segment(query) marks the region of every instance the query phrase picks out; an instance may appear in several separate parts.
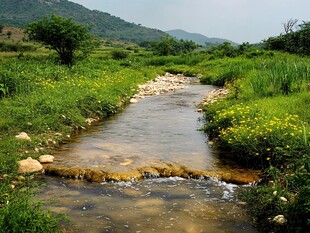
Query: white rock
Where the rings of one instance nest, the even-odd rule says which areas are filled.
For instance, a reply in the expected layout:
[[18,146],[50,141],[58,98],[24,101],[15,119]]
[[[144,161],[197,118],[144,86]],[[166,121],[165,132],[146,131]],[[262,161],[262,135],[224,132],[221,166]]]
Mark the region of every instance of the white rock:
[[287,219],[283,216],[285,215],[278,215],[274,217],[272,221],[277,223],[281,225],[283,225],[287,223]]
[[43,155],[39,157],[39,162],[42,163],[53,163],[54,157],[55,156],[49,155]]
[[27,133],[23,132],[22,132],[14,137],[18,140],[31,140],[31,139],[28,135]]
[[138,100],[134,98],[132,98],[131,100],[130,98],[130,103],[138,103]]
[[286,202],[288,201],[286,198],[281,196],[280,199],[281,201]]
[[273,194],[275,197],[277,195],[277,191],[274,191]]
[[43,168],[43,167],[40,163],[40,162],[36,160],[31,158],[32,157],[28,157],[28,158],[24,160],[18,161],[19,166],[18,171],[20,173],[29,173],[41,171]]

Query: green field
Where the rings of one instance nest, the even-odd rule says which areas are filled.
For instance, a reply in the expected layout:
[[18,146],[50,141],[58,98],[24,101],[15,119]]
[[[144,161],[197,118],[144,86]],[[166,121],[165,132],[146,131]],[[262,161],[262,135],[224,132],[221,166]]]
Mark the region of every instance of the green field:
[[[310,58],[252,48],[245,51],[235,51],[234,56],[228,56],[225,49],[221,48],[210,51],[199,51],[177,56],[156,56],[149,52],[132,44],[114,43],[104,44],[88,58],[78,62],[72,67],[58,65],[55,59],[55,54],[39,46],[34,51],[2,52],[0,56],[0,193],[0,232],[20,232],[19,229],[25,229],[24,232],[58,232],[57,223],[64,216],[55,216],[40,208],[40,204],[35,204],[34,191],[38,183],[33,175],[20,176],[17,172],[17,161],[29,157],[37,158],[42,154],[46,154],[55,150],[72,135],[87,128],[86,118],[98,118],[103,119],[118,112],[128,103],[131,96],[136,92],[137,86],[165,72],[178,73],[200,77],[203,83],[224,86],[232,91],[225,101],[205,107],[207,123],[204,129],[226,155],[226,159],[233,159],[248,167],[259,168],[265,171],[262,183],[243,196],[249,204],[248,208],[256,218],[258,226],[265,232],[302,232],[309,227],[309,217],[306,221],[304,216],[309,216],[310,207],[309,193],[310,151],[310,94],[309,90],[310,76]],[[21,132],[27,132],[32,141],[17,141],[14,136]],[[282,225],[273,222],[271,218],[280,214],[284,215],[288,222]],[[123,59],[113,59],[116,50],[127,53]]]

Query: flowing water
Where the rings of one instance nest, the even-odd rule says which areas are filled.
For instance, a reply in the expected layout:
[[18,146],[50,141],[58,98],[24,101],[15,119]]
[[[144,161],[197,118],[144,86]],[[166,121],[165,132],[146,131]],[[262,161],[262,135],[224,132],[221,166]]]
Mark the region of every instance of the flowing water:
[[[132,174],[141,174],[141,168],[163,170],[159,167],[176,166],[199,171],[211,171],[215,172],[227,169],[219,160],[213,150],[206,142],[206,135],[197,130],[202,124],[198,119],[202,116],[195,109],[195,104],[199,103],[208,90],[215,89],[211,86],[192,85],[188,88],[169,94],[145,98],[137,104],[132,104],[119,114],[112,117],[84,134],[78,136],[70,143],[64,146],[55,156],[54,166],[83,169],[95,170],[114,175],[129,173],[132,178],[128,181],[112,182],[105,182],[105,178],[98,183],[92,183],[81,180],[71,180],[53,177],[46,177],[47,187],[43,190],[41,197],[53,211],[67,213],[71,221],[72,232],[212,232],[255,232],[250,220],[238,198],[238,193],[248,187],[221,182],[215,179],[186,179],[179,177],[158,178],[163,174],[156,174],[140,181]],[[229,168],[231,173],[238,172],[232,168]]]

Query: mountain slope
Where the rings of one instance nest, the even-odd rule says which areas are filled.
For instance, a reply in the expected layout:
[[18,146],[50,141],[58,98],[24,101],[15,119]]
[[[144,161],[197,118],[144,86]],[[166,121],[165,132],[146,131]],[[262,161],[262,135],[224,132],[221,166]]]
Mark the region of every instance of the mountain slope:
[[205,36],[201,34],[195,33],[190,33],[180,29],[175,29],[177,30],[170,30],[165,32],[178,39],[189,40],[191,40],[197,43],[197,44],[204,45],[205,47],[206,43],[219,44],[221,44],[225,42],[227,42],[234,46],[238,45],[238,44],[232,41],[226,39],[218,38],[210,38]]
[[31,22],[42,19],[43,17],[53,13],[60,16],[73,18],[74,21],[85,24],[90,26],[91,32],[100,37],[117,39],[122,40],[126,40],[138,43],[145,41],[150,41],[159,40],[161,36],[167,35],[163,32],[155,29],[151,29],[127,22],[119,18],[106,13],[95,10],[93,11],[86,8],[78,4],[65,0],[0,0],[0,23],[18,26],[24,26]]

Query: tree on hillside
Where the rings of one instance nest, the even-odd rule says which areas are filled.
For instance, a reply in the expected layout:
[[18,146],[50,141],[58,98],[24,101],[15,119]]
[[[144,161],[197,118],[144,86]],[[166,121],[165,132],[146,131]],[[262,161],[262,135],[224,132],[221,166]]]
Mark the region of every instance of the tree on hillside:
[[0,33],[2,33],[4,27],[1,23],[0,26]]
[[293,30],[296,25],[298,21],[298,19],[291,19],[289,20],[285,23],[283,23],[284,30],[286,34],[292,32],[293,32]]
[[198,46],[195,42],[186,40],[178,40],[174,38],[169,36],[161,37],[161,41],[152,43],[152,47],[155,52],[156,53],[163,56],[174,55],[178,55],[188,53],[198,48]]
[[71,18],[64,18],[56,15],[52,15],[43,19],[32,23],[27,26],[26,32],[29,36],[29,39],[40,42],[48,46],[49,48],[54,50],[58,53],[61,63],[69,66],[73,65],[74,61],[78,58],[80,53],[87,56],[93,48],[93,39],[88,30],[86,26],[73,22]]

